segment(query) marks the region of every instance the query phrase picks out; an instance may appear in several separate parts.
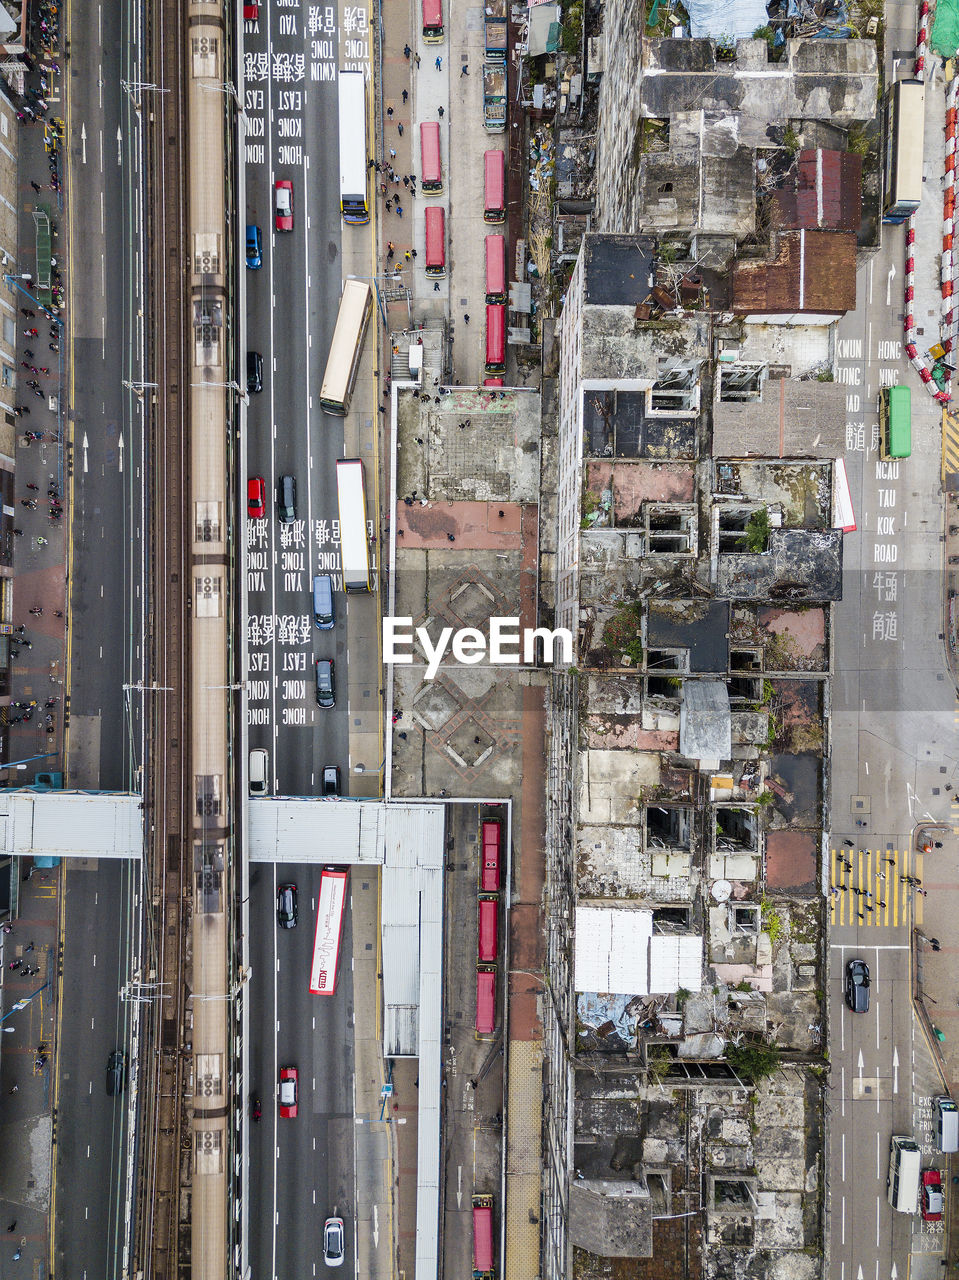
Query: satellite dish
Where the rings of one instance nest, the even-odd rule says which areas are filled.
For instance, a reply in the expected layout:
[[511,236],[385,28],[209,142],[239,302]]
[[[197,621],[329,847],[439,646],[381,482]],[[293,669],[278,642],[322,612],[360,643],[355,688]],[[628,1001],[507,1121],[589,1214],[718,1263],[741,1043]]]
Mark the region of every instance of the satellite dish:
[[720,879],[712,884],[710,892],[717,903],[722,903],[728,901],[732,893],[732,885],[727,879]]

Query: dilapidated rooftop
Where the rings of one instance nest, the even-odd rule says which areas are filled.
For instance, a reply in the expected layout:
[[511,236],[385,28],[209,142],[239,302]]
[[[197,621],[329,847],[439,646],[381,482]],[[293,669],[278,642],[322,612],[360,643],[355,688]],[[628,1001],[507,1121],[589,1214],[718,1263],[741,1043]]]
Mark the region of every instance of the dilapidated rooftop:
[[815,380],[799,381],[782,377],[763,377],[757,398],[747,399],[721,399],[721,379],[717,380],[716,396],[713,407],[713,454],[717,459],[745,457],[833,459],[842,456],[845,446],[846,397],[842,384]]
[[775,529],[770,531],[766,553],[753,554],[747,552],[722,554],[718,557],[716,586],[718,594],[726,598],[798,603],[838,600],[842,598],[842,531],[837,529],[814,531],[790,529]]

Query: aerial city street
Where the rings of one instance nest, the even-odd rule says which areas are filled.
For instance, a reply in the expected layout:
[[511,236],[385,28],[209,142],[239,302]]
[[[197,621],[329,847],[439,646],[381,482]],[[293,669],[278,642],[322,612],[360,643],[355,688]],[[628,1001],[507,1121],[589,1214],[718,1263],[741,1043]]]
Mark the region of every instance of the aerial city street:
[[133,4],[29,0],[3,8],[1,77],[0,584],[0,973],[1,1277],[213,1280],[320,1276],[553,1280],[928,1280],[959,1271],[959,399],[954,221],[959,82],[959,1],[681,0],[455,4],[440,0],[313,6],[294,0]]

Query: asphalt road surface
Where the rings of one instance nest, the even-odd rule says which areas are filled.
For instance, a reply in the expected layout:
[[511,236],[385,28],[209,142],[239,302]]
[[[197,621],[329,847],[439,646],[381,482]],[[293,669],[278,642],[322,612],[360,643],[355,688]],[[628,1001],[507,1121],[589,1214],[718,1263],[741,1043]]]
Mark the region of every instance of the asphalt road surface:
[[[320,412],[319,391],[339,304],[343,274],[338,179],[337,82],[282,81],[274,68],[303,54],[305,32],[280,30],[282,13],[262,5],[259,24],[248,23],[245,37],[248,59],[270,48],[274,75],[247,77],[246,219],[262,228],[264,250],[262,270],[246,272],[248,349],[261,352],[264,363],[264,391],[251,395],[248,416],[248,472],[265,478],[267,494],[266,519],[248,522],[249,656],[249,746],[266,748],[270,755],[270,793],[286,795],[319,795],[323,766],[339,764],[345,786],[348,779],[346,597],[340,590],[335,593],[337,624],[333,631],[319,631],[313,625],[311,597],[312,576],[338,565],[335,461],[343,454],[343,421]],[[332,711],[317,708],[314,693],[314,660],[332,657],[336,669],[337,705]],[[273,190],[277,178],[293,182],[294,224],[292,232],[274,231]],[[275,495],[280,475],[294,475],[297,489],[296,524],[282,527],[275,516]]]
[[136,864],[102,861],[96,871],[70,870],[65,877],[65,917],[62,990],[63,1008],[57,1054],[56,1168],[57,1210],[55,1248],[59,1274],[122,1275],[125,1236],[127,1090],[121,1098],[106,1096],[106,1064],[111,1051],[128,1049],[131,1013],[137,1006],[120,1003],[120,988],[131,972],[131,939],[140,871]]
[[[345,1278],[353,1275],[354,1246],[352,973],[348,958],[353,953],[349,910],[345,918],[337,988],[333,996],[314,996],[308,992],[321,867],[258,864],[251,873],[250,956],[257,997],[251,1011],[251,1090],[261,1098],[262,1120],[250,1125],[251,1259],[255,1276],[308,1276],[322,1269],[322,1231],[326,1216],[342,1216],[346,1227],[346,1259],[337,1273]],[[279,1069],[295,1065],[300,1076],[297,1118],[280,1118],[277,1100]],[[298,886],[299,922],[295,929],[278,929],[276,922],[276,885],[291,882]]]

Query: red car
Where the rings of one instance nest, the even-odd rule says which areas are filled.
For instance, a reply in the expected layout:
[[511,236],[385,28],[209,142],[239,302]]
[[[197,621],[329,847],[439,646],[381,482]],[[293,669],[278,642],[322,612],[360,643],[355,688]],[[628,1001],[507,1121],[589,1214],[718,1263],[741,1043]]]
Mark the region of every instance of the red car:
[[921,1182],[921,1216],[924,1221],[941,1221],[943,1217],[944,1201],[940,1171],[934,1169],[923,1170]]
[[258,476],[248,478],[248,516],[254,519],[265,517],[265,482],[263,477]]
[[277,231],[293,231],[293,189],[292,182],[288,180],[277,180],[275,184],[275,226]]
[[296,1067],[288,1066],[280,1069],[279,1076],[279,1111],[282,1118],[296,1118],[298,1107],[298,1071]]
[[259,3],[245,3],[243,6],[243,15],[244,21],[258,21],[259,17]]

